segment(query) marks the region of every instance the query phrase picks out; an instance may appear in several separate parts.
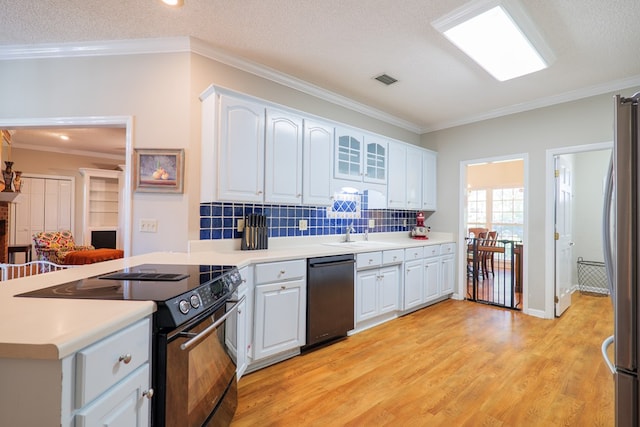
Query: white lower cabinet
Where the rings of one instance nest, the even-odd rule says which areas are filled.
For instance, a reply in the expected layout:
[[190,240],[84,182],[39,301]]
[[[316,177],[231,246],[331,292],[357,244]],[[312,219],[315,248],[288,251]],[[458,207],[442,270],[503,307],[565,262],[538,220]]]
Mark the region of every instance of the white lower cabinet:
[[440,296],[440,258],[426,258],[423,260],[424,270],[424,301],[427,302],[436,299]]
[[403,259],[403,250],[392,250],[388,251],[357,254],[356,259],[357,270],[356,280],[355,313],[356,329],[362,329],[373,325],[367,322],[377,318],[378,323],[394,317],[399,307],[399,294],[401,281],[400,274],[400,266]]
[[0,360],[0,374],[3,384],[10,384],[11,393],[4,393],[0,402],[0,425],[5,426],[71,427],[76,426],[149,426],[152,391],[150,387],[151,322],[149,318],[145,318],[111,335],[59,360],[6,358]]
[[444,296],[449,296],[455,292],[455,257],[456,243],[447,243],[440,245],[441,263],[440,267],[441,273],[441,280],[440,278],[441,285],[440,294]]
[[420,248],[409,248],[405,250],[404,278],[403,311],[419,308],[426,304],[439,301],[453,294],[455,283],[455,244],[451,243],[440,245],[431,245]]
[[250,300],[250,289],[252,286],[248,267],[244,267],[239,270],[243,282],[238,288],[233,297],[234,300],[239,301],[237,310],[232,315],[228,317],[225,323],[225,340],[229,353],[235,359],[237,379],[239,380],[245,372],[248,366],[249,338],[249,331],[248,327],[249,313],[248,307],[251,307]]
[[75,358],[75,408],[79,408],[75,416],[76,426],[140,426],[149,425],[150,415],[150,400],[154,394],[150,388],[150,351],[151,323],[149,319],[144,319],[76,353]]
[[255,295],[254,338],[253,359],[257,360],[302,347],[306,341],[306,260],[296,260],[294,261],[278,262],[256,265],[255,276]]
[[424,273],[423,260],[421,259],[416,260],[406,261],[404,265],[404,292],[403,309],[408,310],[421,305],[424,300],[423,284],[424,278]]
[[145,397],[149,394],[149,363],[145,363],[125,379],[106,392],[93,402],[76,413],[75,422],[75,427],[111,426],[115,427],[126,426],[148,426],[150,421],[150,399]]

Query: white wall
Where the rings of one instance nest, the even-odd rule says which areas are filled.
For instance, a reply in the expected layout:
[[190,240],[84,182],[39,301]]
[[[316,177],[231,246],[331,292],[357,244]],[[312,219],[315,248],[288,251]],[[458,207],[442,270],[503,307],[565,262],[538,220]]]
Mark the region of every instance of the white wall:
[[[529,162],[528,191],[529,200],[528,231],[525,250],[528,254],[528,288],[529,308],[533,310],[545,310],[545,213],[547,203],[553,203],[553,198],[547,199],[545,187],[546,149],[613,141],[613,94],[606,94],[577,101],[539,109],[422,135],[423,145],[438,151],[438,211],[428,218],[427,224],[435,230],[458,230],[458,219],[460,215],[458,204],[460,165],[461,161],[524,153],[528,153]],[[634,89],[627,89],[624,94],[634,94]]]
[[578,256],[586,260],[603,262],[602,221],[604,194],[604,186],[611,150],[601,150],[574,154],[574,224],[573,240],[575,244],[573,251],[575,268]]

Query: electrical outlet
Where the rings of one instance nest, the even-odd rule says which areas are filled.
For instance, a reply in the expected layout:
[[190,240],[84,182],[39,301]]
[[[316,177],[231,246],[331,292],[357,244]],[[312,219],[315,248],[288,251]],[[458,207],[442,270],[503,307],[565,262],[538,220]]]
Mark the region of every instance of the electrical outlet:
[[299,224],[298,226],[300,231],[304,231],[307,230],[307,220],[301,220],[303,219],[299,220]]
[[244,219],[238,219],[237,222],[237,232],[242,232],[244,228]]
[[373,219],[369,219],[368,222],[368,228],[372,229],[375,228],[375,220]]
[[403,221],[403,226],[407,226],[407,221],[405,218]]
[[141,232],[152,233],[156,233],[157,231],[158,222],[157,219],[141,219],[139,225],[139,231]]

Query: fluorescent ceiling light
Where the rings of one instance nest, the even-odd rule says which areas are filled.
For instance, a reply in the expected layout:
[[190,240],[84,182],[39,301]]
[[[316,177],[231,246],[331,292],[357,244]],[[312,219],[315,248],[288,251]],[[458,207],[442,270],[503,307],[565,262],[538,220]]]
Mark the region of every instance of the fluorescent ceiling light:
[[499,81],[503,81],[511,79],[547,68],[554,56],[522,8],[514,0],[480,0],[468,4],[446,16],[432,23],[434,27]]

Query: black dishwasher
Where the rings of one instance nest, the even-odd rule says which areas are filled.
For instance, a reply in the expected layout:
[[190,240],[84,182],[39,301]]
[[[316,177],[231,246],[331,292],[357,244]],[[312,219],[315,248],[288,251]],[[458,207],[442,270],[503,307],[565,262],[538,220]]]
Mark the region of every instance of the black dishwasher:
[[308,258],[307,277],[307,324],[306,344],[303,350],[307,350],[336,339],[347,336],[347,331],[354,329],[354,268],[355,260],[353,254]]

